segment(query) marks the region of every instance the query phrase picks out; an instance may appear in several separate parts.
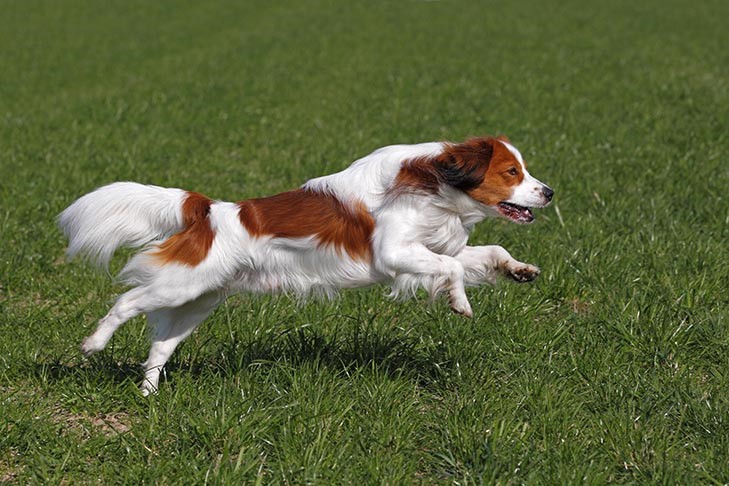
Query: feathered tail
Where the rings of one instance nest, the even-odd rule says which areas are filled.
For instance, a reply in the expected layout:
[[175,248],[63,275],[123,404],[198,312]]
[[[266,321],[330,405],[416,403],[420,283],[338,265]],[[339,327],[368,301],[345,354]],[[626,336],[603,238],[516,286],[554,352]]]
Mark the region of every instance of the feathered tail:
[[106,267],[116,249],[122,246],[138,247],[157,239],[163,239],[183,229],[185,225],[182,208],[187,192],[180,189],[160,187],[129,182],[119,182],[104,186],[79,198],[58,216],[58,224],[69,239],[67,254],[71,257],[81,255],[99,266]]

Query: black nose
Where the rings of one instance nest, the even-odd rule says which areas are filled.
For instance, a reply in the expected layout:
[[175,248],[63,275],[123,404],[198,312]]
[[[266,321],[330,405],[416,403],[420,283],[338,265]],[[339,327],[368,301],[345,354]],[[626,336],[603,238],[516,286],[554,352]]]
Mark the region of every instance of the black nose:
[[553,197],[554,193],[554,192],[550,187],[546,186],[544,186],[542,190],[544,196],[547,200],[551,201]]

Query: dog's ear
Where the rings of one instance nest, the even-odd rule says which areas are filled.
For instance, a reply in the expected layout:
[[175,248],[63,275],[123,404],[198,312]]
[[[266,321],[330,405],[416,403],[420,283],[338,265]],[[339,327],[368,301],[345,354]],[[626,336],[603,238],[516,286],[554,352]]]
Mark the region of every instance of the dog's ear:
[[501,141],[511,144],[511,142],[508,137],[502,134],[503,135],[498,135],[496,138]]
[[493,138],[474,138],[460,144],[448,145],[444,151],[436,160],[436,169],[441,182],[452,187],[465,191],[476,188],[482,183],[493,154]]

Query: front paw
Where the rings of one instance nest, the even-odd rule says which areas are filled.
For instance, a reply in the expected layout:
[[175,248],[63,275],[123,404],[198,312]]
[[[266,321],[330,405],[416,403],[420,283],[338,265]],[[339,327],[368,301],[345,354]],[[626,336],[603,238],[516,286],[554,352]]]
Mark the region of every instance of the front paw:
[[521,264],[511,267],[509,266],[507,275],[515,281],[519,283],[523,283],[532,281],[536,279],[540,274],[540,269],[534,265],[528,264]]
[[105,343],[101,342],[93,335],[92,335],[85,338],[82,343],[80,348],[83,354],[88,357],[94,354],[103,350],[105,346]]
[[458,296],[451,293],[449,296],[449,302],[451,310],[455,313],[470,318],[473,316],[473,312],[469,302],[465,296]]

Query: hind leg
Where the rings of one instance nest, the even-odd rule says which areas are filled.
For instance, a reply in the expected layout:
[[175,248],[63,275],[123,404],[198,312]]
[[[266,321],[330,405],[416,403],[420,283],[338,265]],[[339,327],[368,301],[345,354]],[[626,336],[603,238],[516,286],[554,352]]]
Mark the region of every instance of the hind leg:
[[100,320],[95,331],[82,342],[81,351],[87,356],[103,350],[117,329],[128,320],[140,314],[166,308],[175,308],[195,299],[208,290],[195,285],[167,285],[154,284],[135,288],[121,295],[107,315]]
[[200,323],[204,321],[220,303],[223,299],[222,295],[216,291],[200,297],[179,307],[159,310],[147,314],[148,321],[154,325],[152,336],[152,343],[148,358],[143,364],[145,371],[145,377],[141,387],[142,394],[146,396],[157,391],[160,374],[164,366],[180,342],[190,335]]
[[97,327],[94,333],[84,339],[81,346],[82,352],[87,356],[103,350],[114,333],[123,323],[140,313],[140,305],[145,303],[146,287],[137,287],[121,295],[105,317],[99,320]]

